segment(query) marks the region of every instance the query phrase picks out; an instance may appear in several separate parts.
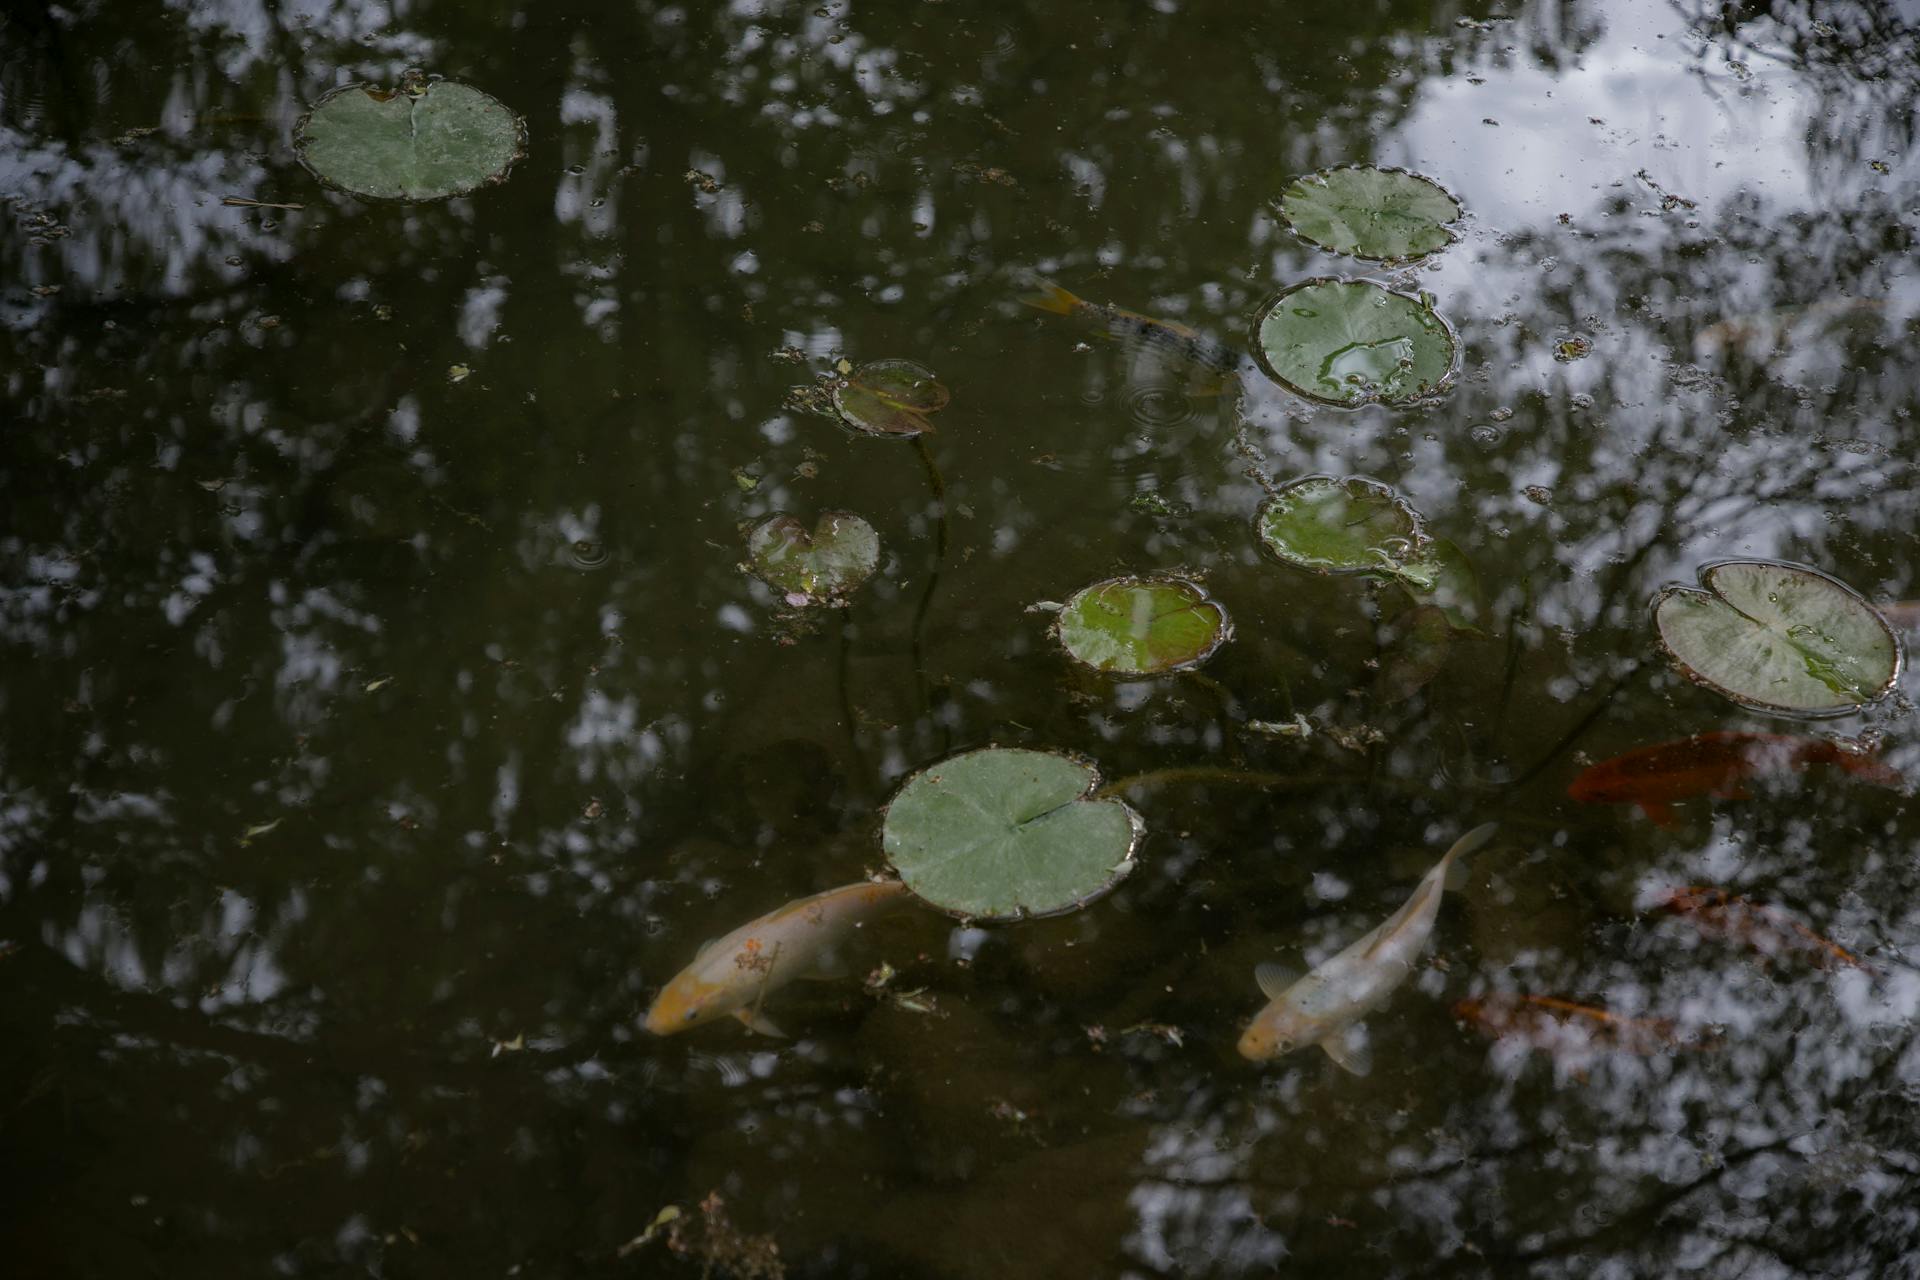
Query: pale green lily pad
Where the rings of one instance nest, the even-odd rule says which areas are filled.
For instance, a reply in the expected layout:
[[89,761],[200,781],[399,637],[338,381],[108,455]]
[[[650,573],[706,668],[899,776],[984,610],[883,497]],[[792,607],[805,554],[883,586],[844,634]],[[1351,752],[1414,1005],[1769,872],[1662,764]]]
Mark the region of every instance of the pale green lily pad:
[[1020,749],[987,748],[956,755],[927,768],[908,780],[885,809],[882,847],[908,888],[938,908],[971,919],[1002,920],[1057,914],[1081,907],[1108,891],[1131,871],[1144,824],[1130,807],[1118,799],[1093,799],[1100,775],[1091,765],[1057,753]]
[[[1421,516],[1388,485],[1362,477],[1315,476],[1294,480],[1277,491],[1256,511],[1255,528],[1264,548],[1285,564],[1311,572],[1325,574],[1385,573],[1398,577],[1413,572],[1432,573],[1418,557],[1425,537]],[[1429,578],[1421,577],[1420,583],[1431,586]]]
[[1458,347],[1451,329],[1425,299],[1392,291],[1371,281],[1318,278],[1291,287],[1269,302],[1257,322],[1256,353],[1264,372],[1290,391],[1318,402],[1342,406],[1372,403],[1403,404],[1437,393],[1452,379]]
[[1902,663],[1901,645],[1882,615],[1854,590],[1828,575],[1806,567],[1770,561],[1730,560],[1705,565],[1698,574],[1702,589],[1670,585],[1656,594],[1652,606],[1653,622],[1662,647],[1683,675],[1745,707],[1786,715],[1818,717],[1846,714],[1886,696],[1897,682]]
[[829,601],[847,595],[864,583],[878,567],[880,545],[876,531],[861,517],[841,510],[822,513],[811,532],[793,515],[776,514],[753,526],[747,536],[748,570],[785,594],[789,604],[799,605]]
[[950,392],[927,368],[907,360],[880,360],[859,367],[833,389],[833,403],[844,423],[867,434],[909,437],[933,432],[934,428],[927,418],[950,402]]
[[1123,676],[1148,675],[1196,666],[1207,659],[1232,633],[1226,609],[1208,597],[1202,588],[1186,579],[1118,577],[1093,584],[1075,593],[1059,611],[1054,632],[1071,657],[1098,672]]
[[425,201],[463,195],[504,180],[525,149],[525,121],[491,96],[459,82],[413,77],[394,90],[353,83],[328,92],[294,127],[294,149],[301,162],[324,182],[357,196],[381,200]]
[[1299,178],[1286,189],[1279,202],[1281,216],[1295,235],[1326,250],[1372,261],[1393,262],[1416,260],[1451,244],[1454,238],[1449,225],[1459,218],[1462,207],[1452,195],[1432,180],[1403,170],[1365,166],[1342,166]]

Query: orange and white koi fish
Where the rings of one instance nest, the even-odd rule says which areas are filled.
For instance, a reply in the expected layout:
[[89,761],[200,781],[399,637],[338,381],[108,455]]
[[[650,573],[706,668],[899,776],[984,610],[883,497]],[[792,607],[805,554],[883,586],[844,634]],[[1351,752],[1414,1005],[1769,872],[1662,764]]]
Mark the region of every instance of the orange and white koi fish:
[[1712,732],[1641,748],[1592,766],[1573,779],[1567,794],[1584,803],[1632,803],[1659,827],[1675,826],[1674,802],[1702,795],[1739,799],[1748,796],[1743,784],[1749,778],[1783,774],[1826,763],[1879,785],[1900,786],[1903,776],[1865,752],[1825,738],[1735,732]]
[[1494,993],[1458,1001],[1452,1007],[1453,1016],[1495,1040],[1513,1040],[1550,1053],[1558,1060],[1587,1058],[1601,1052],[1616,1051],[1645,1055],[1672,1048],[1701,1047],[1702,1043],[1688,1039],[1668,1019],[1632,1017],[1554,997],[1512,993]]
[[1022,304],[1055,315],[1074,316],[1099,326],[1107,336],[1165,353],[1218,374],[1232,374],[1250,365],[1247,356],[1183,324],[1161,320],[1109,304],[1089,302],[1050,281],[1041,281],[1038,292],[1021,297]]
[[1487,843],[1498,824],[1488,823],[1463,835],[1424,876],[1408,900],[1390,918],[1290,985],[1274,964],[1258,965],[1255,980],[1270,1001],[1249,1024],[1239,1042],[1238,1051],[1249,1060],[1267,1060],[1318,1043],[1334,1063],[1358,1075],[1370,1070],[1365,1051],[1349,1041],[1347,1033],[1369,1012],[1380,1005],[1406,980],[1430,939],[1447,876],[1455,860]]
[[765,996],[797,978],[840,976],[836,952],[854,930],[913,896],[900,881],[862,881],[793,901],[701,947],[694,960],[666,984],[647,1012],[644,1026],[654,1034],[667,1035],[732,1015],[753,1031],[776,1036],[784,1034],[760,1012]]
[[1798,955],[1820,969],[1858,968],[1870,973],[1878,972],[1860,958],[1777,909],[1716,888],[1695,886],[1674,889],[1662,895],[1655,904],[1656,908],[1688,919],[1704,936],[1739,941],[1770,960],[1779,956]]

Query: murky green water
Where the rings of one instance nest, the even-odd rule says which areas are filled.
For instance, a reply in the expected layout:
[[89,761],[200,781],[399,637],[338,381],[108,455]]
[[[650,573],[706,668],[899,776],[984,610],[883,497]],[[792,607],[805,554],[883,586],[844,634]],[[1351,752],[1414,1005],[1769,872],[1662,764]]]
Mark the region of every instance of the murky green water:
[[[24,4],[0,20],[0,709],[0,1236],[18,1276],[185,1275],[1397,1276],[1920,1275],[1919,823],[1904,794],[1823,768],[1680,804],[1676,827],[1565,794],[1586,764],[1692,732],[1812,730],[1747,714],[1673,674],[1651,647],[1648,598],[1711,558],[1757,554],[1819,565],[1881,603],[1915,598],[1920,12],[1899,2],[1423,4],[1032,4],[125,3]],[[875,814],[912,770],[986,742],[1080,751],[1112,778],[1201,767],[1287,780],[1162,775],[1127,792],[1148,825],[1139,869],[1106,899],[1061,919],[971,930],[926,911],[876,925],[862,969],[890,963],[890,985],[802,984],[772,997],[786,1042],[721,1023],[657,1039],[637,1019],[704,938],[881,865]],[[1016,304],[1038,276],[1244,347],[1259,304],[1301,278],[1346,272],[1428,291],[1463,341],[1458,383],[1420,409],[1313,407],[1254,377],[1219,389],[1173,359]],[[1385,587],[1289,572],[1257,553],[1249,522],[1268,485],[1318,471],[1390,482],[1474,560],[1487,594],[1485,638],[1456,640],[1437,679],[1396,703],[1377,684],[1396,605]],[[291,124],[329,86],[418,66],[480,85],[528,118],[530,153],[501,187],[443,205],[368,205],[325,191],[290,156]],[[1348,1077],[1313,1050],[1258,1067],[1234,1054],[1262,960],[1315,964],[1385,918],[1456,833],[1494,817],[1504,828],[1442,908],[1428,962],[1369,1023],[1375,1071]],[[1201,673],[1121,685],[1073,675],[1031,605],[1116,573],[1201,573],[1237,631]],[[1437,177],[1469,210],[1461,241],[1417,269],[1367,269],[1296,241],[1268,208],[1292,176],[1349,161],[1401,165]],[[845,609],[794,619],[740,568],[744,520],[858,512],[881,534],[881,569]],[[783,401],[840,359],[913,358],[953,389],[930,443],[944,503],[910,443],[856,437]],[[1708,1047],[1552,1055],[1460,1025],[1453,1002],[1498,991],[1546,995],[1673,1023]],[[1781,908],[1878,971],[1773,962],[1645,906],[1681,884],[1714,885]],[[1888,763],[1920,770],[1910,705],[1899,697],[1823,730],[1882,734]],[[670,1204],[684,1229],[629,1247]]]

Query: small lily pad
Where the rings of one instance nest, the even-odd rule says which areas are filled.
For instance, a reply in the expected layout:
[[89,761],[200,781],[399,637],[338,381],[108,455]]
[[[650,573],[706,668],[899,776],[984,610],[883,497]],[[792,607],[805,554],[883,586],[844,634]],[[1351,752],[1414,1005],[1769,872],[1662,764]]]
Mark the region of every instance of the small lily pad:
[[927,417],[950,402],[950,391],[927,369],[911,361],[894,359],[871,362],[852,371],[833,391],[833,403],[843,421],[852,428],[869,434],[889,436],[914,436],[934,431]]
[[1730,560],[1708,564],[1699,571],[1700,589],[1669,585],[1655,595],[1651,609],[1659,643],[1683,675],[1741,705],[1763,711],[1807,717],[1841,715],[1882,698],[1896,685],[1903,660],[1900,643],[1884,618],[1857,592],[1829,575],[1807,567],[1770,561]]
[[1319,574],[1383,573],[1399,577],[1414,575],[1414,586],[1431,586],[1434,569],[1419,558],[1425,536],[1421,516],[1389,486],[1364,477],[1307,476],[1283,486],[1261,505],[1255,517],[1255,529],[1264,547],[1285,564]]
[[1454,237],[1449,227],[1461,214],[1461,205],[1451,194],[1430,179],[1402,170],[1367,166],[1341,166],[1297,179],[1283,193],[1278,206],[1285,223],[1297,236],[1326,250],[1373,261],[1392,262],[1415,260],[1447,246]]
[[1118,799],[1093,799],[1100,775],[1091,765],[1061,754],[1023,749],[988,748],[955,755],[910,777],[884,811],[884,851],[910,889],[935,906],[959,916],[989,921],[1063,913],[1084,905],[1108,891],[1131,871],[1144,824],[1130,807]]
[[1125,676],[1154,674],[1195,666],[1206,660],[1233,632],[1226,611],[1196,584],[1179,578],[1118,577],[1093,584],[1074,594],[1062,608],[1055,622],[1055,634],[1072,658],[1099,672]]
[[1403,404],[1436,393],[1452,379],[1458,347],[1452,330],[1425,299],[1396,292],[1371,281],[1317,278],[1293,286],[1269,302],[1257,322],[1257,355],[1264,371],[1288,390],[1321,403],[1350,407],[1370,403]]
[[504,180],[525,149],[525,122],[492,96],[462,83],[414,76],[390,90],[364,84],[347,84],[327,93],[294,125],[293,148],[303,164],[325,183],[357,196],[379,200],[428,201],[466,194]]
[[776,514],[753,526],[747,537],[748,570],[788,596],[788,602],[798,605],[829,601],[850,594],[871,576],[879,562],[879,537],[871,525],[858,516],[841,510],[822,513],[811,532],[793,515]]

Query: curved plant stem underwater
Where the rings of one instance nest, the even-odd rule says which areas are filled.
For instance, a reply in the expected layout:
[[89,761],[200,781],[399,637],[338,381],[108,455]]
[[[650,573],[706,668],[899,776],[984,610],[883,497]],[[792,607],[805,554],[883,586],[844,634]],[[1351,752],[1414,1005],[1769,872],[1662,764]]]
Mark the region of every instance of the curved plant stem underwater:
[[924,437],[915,436],[913,444],[925,471],[938,520],[933,565],[912,622],[911,647],[916,699],[922,715],[931,716],[925,656],[924,633],[926,620],[949,546],[950,525],[944,481]]

